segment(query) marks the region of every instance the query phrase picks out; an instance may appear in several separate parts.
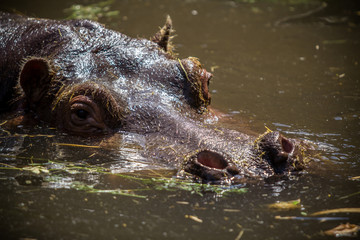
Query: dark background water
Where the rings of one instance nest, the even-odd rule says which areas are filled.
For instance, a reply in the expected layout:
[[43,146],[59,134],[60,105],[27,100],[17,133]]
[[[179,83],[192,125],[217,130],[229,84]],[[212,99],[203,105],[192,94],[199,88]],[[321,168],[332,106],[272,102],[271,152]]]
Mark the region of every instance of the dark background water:
[[[277,220],[276,215],[305,217],[314,212],[326,209],[360,207],[360,182],[351,178],[360,175],[360,120],[360,20],[360,8],[356,1],[327,1],[327,7],[317,12],[321,2],[286,4],[282,1],[259,1],[255,3],[243,3],[253,1],[177,1],[158,0],[153,1],[115,1],[111,6],[111,10],[119,10],[119,16],[111,19],[99,19],[105,24],[130,36],[149,38],[163,23],[167,14],[171,15],[176,31],[175,46],[181,57],[197,56],[208,70],[214,73],[210,88],[212,92],[212,106],[230,115],[235,123],[235,128],[245,127],[259,133],[265,131],[264,125],[273,130],[279,130],[289,136],[313,141],[323,150],[307,174],[290,180],[271,182],[256,182],[246,184],[247,193],[231,193],[225,196],[211,192],[200,195],[178,189],[174,191],[158,190],[135,180],[89,172],[70,174],[68,163],[74,158],[86,160],[95,153],[105,158],[123,160],[141,168],[143,162],[137,158],[130,140],[124,145],[106,149],[79,148],[69,149],[64,146],[52,146],[50,137],[37,134],[55,134],[59,142],[83,143],[81,139],[70,139],[43,128],[28,129],[21,127],[9,132],[1,129],[0,158],[2,163],[20,166],[26,162],[47,163],[49,159],[57,162],[44,165],[48,169],[66,168],[66,173],[57,176],[44,172],[47,182],[41,186],[19,186],[14,178],[21,171],[1,169],[0,174],[0,239],[32,238],[37,239],[235,239],[242,235],[241,239],[327,239],[320,232],[347,222],[360,225],[359,213],[339,213],[325,216],[347,218],[343,220],[322,221],[314,220]],[[22,1],[14,0],[0,2],[1,10],[16,10],[30,16],[62,19],[69,15],[62,11],[75,3],[90,4],[85,1]],[[73,182],[96,183],[99,189],[131,189],[146,199],[106,193],[91,193],[73,188]],[[265,204],[301,198],[302,208],[283,212],[269,210]],[[144,173],[171,176],[173,171]],[[313,13],[302,17],[301,13]],[[67,160],[64,166],[60,160]]]

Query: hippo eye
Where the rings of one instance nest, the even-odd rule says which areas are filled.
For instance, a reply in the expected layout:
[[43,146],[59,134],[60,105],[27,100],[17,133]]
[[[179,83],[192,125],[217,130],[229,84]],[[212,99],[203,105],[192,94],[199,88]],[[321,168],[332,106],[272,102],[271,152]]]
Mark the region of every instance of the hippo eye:
[[79,124],[83,124],[86,120],[90,119],[96,114],[93,109],[88,105],[83,103],[75,102],[71,107],[71,119],[73,123]]
[[70,106],[68,118],[65,119],[64,125],[69,131],[79,133],[101,133],[105,131],[107,127],[103,119],[103,114],[102,109],[92,98],[82,95],[74,97],[70,100],[69,104]]
[[87,110],[82,109],[78,109],[77,111],[76,109],[76,116],[81,119],[84,120],[89,116],[89,112],[85,111]]

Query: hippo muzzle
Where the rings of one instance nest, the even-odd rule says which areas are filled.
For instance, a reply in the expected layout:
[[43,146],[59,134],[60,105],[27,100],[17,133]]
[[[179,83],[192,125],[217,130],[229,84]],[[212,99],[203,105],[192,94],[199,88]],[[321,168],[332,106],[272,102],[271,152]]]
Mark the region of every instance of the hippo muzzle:
[[[261,176],[265,178],[277,175],[286,175],[290,173],[302,170],[305,164],[303,158],[304,151],[309,149],[309,146],[303,142],[286,138],[276,131],[274,132],[267,132],[254,141],[254,145],[248,149],[253,152],[253,155],[248,155],[246,159],[237,159],[226,153],[222,153],[209,150],[199,150],[194,154],[190,155],[184,162],[183,169],[186,173],[193,175],[199,178],[204,182],[218,182],[231,181],[235,182],[247,177]],[[251,169],[256,169],[252,173]],[[240,149],[245,146],[239,146]]]

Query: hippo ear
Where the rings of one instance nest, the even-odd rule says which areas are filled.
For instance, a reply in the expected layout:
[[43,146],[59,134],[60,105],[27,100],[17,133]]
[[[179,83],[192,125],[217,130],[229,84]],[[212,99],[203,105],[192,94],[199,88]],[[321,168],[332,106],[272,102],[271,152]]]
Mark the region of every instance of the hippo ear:
[[34,58],[27,61],[23,66],[20,75],[19,83],[25,94],[27,99],[31,105],[38,103],[44,96],[47,92],[48,87],[51,80],[51,72],[49,63],[45,59],[39,58]]
[[174,33],[174,30],[172,28],[172,21],[169,15],[168,15],[164,26],[152,37],[151,36],[151,41],[152,41],[158,44],[160,48],[164,50],[166,52],[171,52],[171,51],[173,47],[171,42],[172,36],[170,36],[173,31]]
[[281,137],[281,146],[283,151],[287,153],[289,153],[293,152],[294,148],[294,144],[289,140],[286,138],[282,136]]

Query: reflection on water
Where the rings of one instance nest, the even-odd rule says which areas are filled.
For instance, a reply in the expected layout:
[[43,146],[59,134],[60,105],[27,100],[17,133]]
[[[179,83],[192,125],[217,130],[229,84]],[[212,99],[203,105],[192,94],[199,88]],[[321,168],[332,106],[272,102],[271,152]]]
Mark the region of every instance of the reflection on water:
[[[328,6],[322,10],[276,25],[275,23],[290,16],[298,16],[318,8],[320,3],[292,5],[262,2],[254,4],[245,4],[241,1],[165,1],[139,1],[116,1],[111,7],[120,12],[120,23],[107,24],[133,37],[150,37],[164,21],[166,14],[171,14],[177,33],[175,40],[176,48],[181,57],[194,56],[199,57],[206,68],[214,73],[211,85],[214,107],[230,115],[233,122],[239,122],[250,127],[252,131],[264,132],[264,125],[273,130],[279,130],[288,136],[313,141],[322,151],[306,174],[289,179],[270,179],[264,182],[251,182],[246,184],[247,192],[223,194],[205,189],[196,189],[192,186],[175,186],[173,182],[149,182],[145,179],[164,177],[170,179],[175,173],[169,170],[156,171],[152,170],[122,175],[121,167],[129,167],[147,169],[146,159],[141,159],[134,150],[142,147],[136,136],[116,136],[122,139],[114,145],[102,143],[107,147],[95,148],[72,147],[55,143],[79,144],[96,146],[96,142],[65,136],[45,126],[32,129],[22,126],[8,132],[2,125],[0,135],[0,162],[21,168],[30,163],[44,167],[27,171],[28,176],[37,175],[33,171],[50,171],[41,173],[43,184],[39,186],[18,185],[15,176],[25,171],[0,169],[1,235],[6,239],[32,238],[37,239],[110,239],[160,239],[164,238],[189,239],[300,239],[311,237],[315,239],[327,238],[320,233],[346,222],[360,225],[359,213],[340,213],[323,216],[345,218],[346,220],[279,220],[276,216],[309,217],[311,213],[326,209],[359,207],[359,145],[360,124],[359,13],[360,9],[354,1],[328,1]],[[64,18],[64,13],[58,9],[70,8],[73,1],[52,2],[36,0],[30,4],[25,1],[6,1],[1,3],[0,7],[6,9],[14,8],[29,15],[41,17]],[[267,209],[267,204],[301,198],[301,208],[282,212]],[[84,185],[113,192],[93,192]],[[112,175],[107,172],[111,165],[112,171],[120,176]],[[120,164],[112,165],[115,160]]]

